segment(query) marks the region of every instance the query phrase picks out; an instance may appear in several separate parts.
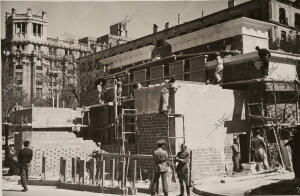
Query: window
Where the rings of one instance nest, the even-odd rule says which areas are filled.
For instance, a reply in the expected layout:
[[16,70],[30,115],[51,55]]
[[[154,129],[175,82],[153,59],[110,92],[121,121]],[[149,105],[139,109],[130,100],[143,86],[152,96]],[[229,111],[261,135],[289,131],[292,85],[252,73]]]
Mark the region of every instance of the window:
[[38,98],[42,98],[42,88],[36,88],[36,97]]
[[34,36],[38,36],[41,37],[43,33],[43,26],[41,24],[33,23],[33,32]]
[[16,69],[23,69],[23,65],[21,64],[17,64],[16,67]]
[[286,31],[281,31],[281,40],[286,41],[287,40]]
[[23,74],[19,72],[17,72],[16,75],[16,80],[17,84],[22,84],[22,80]]
[[36,76],[36,85],[42,85],[43,81],[43,74],[41,73],[37,73]]
[[286,13],[284,8],[280,8],[279,11],[279,22],[283,24],[286,24],[287,26],[288,22],[286,17]]
[[36,68],[36,70],[43,70],[43,66],[37,65]]
[[295,27],[300,29],[300,14],[297,14],[296,12],[295,17]]

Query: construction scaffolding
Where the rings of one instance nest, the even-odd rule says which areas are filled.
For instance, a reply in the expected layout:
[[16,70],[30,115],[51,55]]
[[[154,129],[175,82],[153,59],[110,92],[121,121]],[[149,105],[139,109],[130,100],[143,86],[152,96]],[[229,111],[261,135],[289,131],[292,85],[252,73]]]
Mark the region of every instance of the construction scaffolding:
[[[221,86],[226,89],[240,90],[247,91],[246,106],[246,118],[248,118],[249,126],[249,132],[247,133],[249,141],[249,162],[253,161],[251,150],[251,141],[253,136],[253,132],[260,130],[262,131],[264,139],[266,143],[268,160],[272,168],[278,163],[284,168],[286,167],[283,155],[283,150],[281,141],[288,138],[293,129],[299,126],[299,81],[289,81],[265,79],[251,79],[253,80],[248,80],[224,83]],[[286,131],[288,135],[287,137]]]

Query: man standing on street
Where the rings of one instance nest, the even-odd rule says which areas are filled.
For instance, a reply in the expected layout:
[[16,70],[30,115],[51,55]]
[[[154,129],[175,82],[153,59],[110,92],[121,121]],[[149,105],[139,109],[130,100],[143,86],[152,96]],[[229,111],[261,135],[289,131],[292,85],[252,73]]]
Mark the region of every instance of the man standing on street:
[[189,165],[188,167],[189,159],[189,154],[187,151],[187,147],[185,143],[184,142],[181,146],[181,151],[177,153],[177,155],[174,161],[178,163],[176,168],[177,176],[179,180],[180,186],[180,195],[178,196],[184,196],[184,183],[185,183],[187,194],[187,196],[190,196],[189,179]]
[[271,56],[271,54],[267,49],[263,48],[262,49],[258,47],[257,45],[255,49],[258,51],[258,54],[263,64],[261,67],[261,74],[263,78],[267,77],[268,76],[269,64],[269,59]]
[[165,145],[165,140],[161,139],[157,141],[157,145],[158,147],[153,153],[153,158],[155,163],[154,174],[152,181],[151,191],[151,195],[154,196],[158,186],[160,175],[162,179],[162,186],[164,194],[164,196],[167,196],[168,194],[168,189],[167,178],[168,168],[167,164],[168,158],[168,152],[163,149]]
[[28,191],[27,184],[28,186],[28,171],[29,165],[32,159],[33,155],[33,151],[29,147],[30,142],[28,141],[24,141],[24,147],[19,153],[18,157],[18,161],[20,165],[20,172],[21,182],[23,189],[22,191],[24,192]]
[[242,171],[240,169],[240,157],[241,159],[240,150],[240,146],[238,142],[238,140],[239,139],[235,138],[234,137],[232,147],[232,151],[233,155],[232,153],[233,167],[233,172],[238,172]]

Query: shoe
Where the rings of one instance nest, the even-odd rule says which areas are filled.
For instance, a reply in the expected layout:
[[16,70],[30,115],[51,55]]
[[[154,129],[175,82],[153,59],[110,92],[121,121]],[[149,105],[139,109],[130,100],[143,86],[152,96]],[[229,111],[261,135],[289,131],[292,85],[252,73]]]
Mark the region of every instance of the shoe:
[[29,190],[25,187],[22,191],[23,192],[27,192]]

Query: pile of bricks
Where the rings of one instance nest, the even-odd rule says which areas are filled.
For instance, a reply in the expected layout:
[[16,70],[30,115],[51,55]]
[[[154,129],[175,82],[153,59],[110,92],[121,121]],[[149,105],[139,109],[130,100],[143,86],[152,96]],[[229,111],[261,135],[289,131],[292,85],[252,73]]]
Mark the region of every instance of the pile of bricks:
[[[67,172],[71,175],[71,157],[79,157],[82,159],[86,160],[90,158],[89,156],[93,150],[97,149],[95,143],[91,140],[84,140],[81,138],[77,138],[74,133],[70,132],[62,131],[31,131],[29,132],[22,132],[23,137],[16,137],[16,139],[29,140],[34,153],[33,155],[33,159],[31,163],[31,167],[29,171],[29,175],[34,177],[38,177],[42,175],[42,157],[46,157],[46,164],[45,168],[46,178],[57,178],[58,180],[60,167],[59,165],[61,156],[67,159]],[[18,143],[22,141],[17,142]]]

